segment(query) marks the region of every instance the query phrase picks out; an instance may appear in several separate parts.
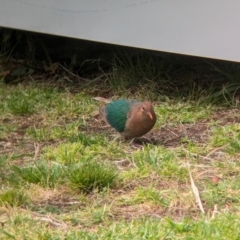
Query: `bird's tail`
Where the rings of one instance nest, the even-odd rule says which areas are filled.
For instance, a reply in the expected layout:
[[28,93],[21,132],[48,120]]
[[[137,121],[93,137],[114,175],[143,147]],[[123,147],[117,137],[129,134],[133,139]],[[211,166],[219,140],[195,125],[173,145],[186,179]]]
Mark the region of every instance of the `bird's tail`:
[[111,101],[112,100],[101,97],[94,97],[93,99],[101,102],[110,103]]
[[99,109],[99,113],[101,116],[106,122],[107,123],[108,123],[106,113],[106,107],[105,106],[101,106]]

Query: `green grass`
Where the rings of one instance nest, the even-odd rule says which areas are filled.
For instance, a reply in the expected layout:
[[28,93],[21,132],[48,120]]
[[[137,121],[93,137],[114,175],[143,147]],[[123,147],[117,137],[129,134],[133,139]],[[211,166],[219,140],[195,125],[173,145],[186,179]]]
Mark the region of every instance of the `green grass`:
[[8,178],[10,183],[20,186],[30,184],[38,184],[45,187],[54,187],[60,179],[61,179],[63,170],[61,166],[53,164],[48,164],[45,162],[40,162],[32,166],[28,166],[20,167],[13,165],[11,169],[11,174],[9,178]]
[[[77,84],[69,86],[57,81],[51,85],[42,81],[28,81],[14,85],[0,83],[0,224],[0,239],[240,239],[239,223],[240,181],[239,177],[240,165],[239,160],[240,144],[238,100],[234,96],[226,95],[227,80],[223,77],[219,80],[219,75],[215,76],[207,63],[202,70],[209,70],[209,76],[201,80],[196,66],[175,58],[172,63],[168,58],[146,55],[130,55],[120,54],[113,59],[110,73],[83,88]],[[145,136],[153,142],[139,147],[117,138],[118,134],[108,127],[96,113],[101,103],[92,98],[98,96],[108,96],[113,99],[122,97],[152,100],[158,120],[153,130]],[[202,215],[193,193],[189,176],[188,162],[195,184],[198,188],[206,214]],[[217,183],[212,181],[217,175],[220,179]]]
[[0,194],[0,205],[2,206],[6,205],[4,206],[16,207],[23,206],[27,205],[29,198],[25,193],[20,190],[12,189],[11,189],[1,193]]
[[[20,215],[13,218],[12,228],[7,231],[3,229],[0,234],[1,234],[2,239],[21,239],[25,238],[32,239],[96,239],[169,239],[225,239],[238,239],[240,234],[238,226],[239,222],[234,215],[228,213],[224,215],[219,215],[212,219],[200,219],[194,222],[190,219],[186,219],[180,223],[178,223],[169,219],[157,220],[153,220],[146,218],[139,220],[133,220],[129,222],[122,221],[118,222],[115,222],[106,229],[104,228],[100,228],[96,231],[91,232],[84,229],[76,229],[68,231],[64,233],[58,229],[48,228],[43,224],[34,222],[28,217],[24,217]],[[25,227],[19,229],[24,220],[25,224]],[[37,230],[42,227],[42,231]]]
[[116,183],[117,173],[115,169],[113,167],[109,166],[105,166],[99,163],[95,160],[86,160],[66,170],[67,174],[67,178],[69,182],[70,187],[74,189],[75,190],[88,193],[94,190],[100,191],[104,189],[105,188],[113,187]]

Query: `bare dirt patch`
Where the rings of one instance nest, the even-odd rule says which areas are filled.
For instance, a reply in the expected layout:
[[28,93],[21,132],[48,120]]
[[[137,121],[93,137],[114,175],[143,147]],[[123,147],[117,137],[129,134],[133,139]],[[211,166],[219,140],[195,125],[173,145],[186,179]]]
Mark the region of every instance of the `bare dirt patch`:
[[[176,147],[180,145],[185,144],[189,141],[202,145],[208,141],[211,127],[210,126],[211,122],[214,121],[223,126],[234,123],[240,123],[240,118],[239,109],[226,109],[224,110],[219,110],[214,113],[212,117],[193,123],[180,124],[172,126],[171,124],[167,124],[159,129],[154,129],[144,136],[153,144],[158,145],[162,145],[166,147]],[[29,127],[38,127],[42,126],[44,120],[37,115],[31,115],[33,116],[4,118],[2,121],[4,125],[10,125],[14,126],[14,130],[5,134],[5,136],[0,139],[0,152],[2,155],[7,154],[16,153],[20,156],[27,156],[27,158],[32,157],[35,152],[34,143],[37,142],[30,138],[26,132]],[[112,135],[117,135],[117,132],[112,128],[97,114],[96,114],[87,120],[87,126],[78,128],[80,132],[87,134],[97,134],[106,133],[111,139]],[[40,146],[56,144],[56,141],[42,141]],[[61,122],[62,126],[64,127],[65,123]]]
[[208,130],[209,128],[207,124],[197,123],[193,124],[181,124],[174,127],[168,126],[163,127],[159,130],[155,130],[147,135],[150,137],[148,138],[153,139],[154,144],[158,144],[163,145],[166,147],[176,147],[181,144],[183,144],[189,141],[192,141],[199,144],[202,144],[206,142],[208,138]]
[[[226,109],[222,110],[219,110],[214,113],[213,116],[196,122],[197,123],[188,123],[171,126],[171,124],[167,124],[159,129],[154,129],[147,134],[143,136],[150,141],[146,141],[146,143],[151,143],[157,145],[162,145],[166,147],[176,147],[180,145],[185,144],[190,141],[202,145],[208,141],[211,127],[210,127],[212,120],[223,126],[234,123],[240,123],[240,118],[239,109]],[[86,127],[81,127],[80,130],[86,134],[92,133],[96,134],[101,133],[105,133],[110,136],[118,133],[104,121],[98,113],[94,113],[94,115],[88,119]]]

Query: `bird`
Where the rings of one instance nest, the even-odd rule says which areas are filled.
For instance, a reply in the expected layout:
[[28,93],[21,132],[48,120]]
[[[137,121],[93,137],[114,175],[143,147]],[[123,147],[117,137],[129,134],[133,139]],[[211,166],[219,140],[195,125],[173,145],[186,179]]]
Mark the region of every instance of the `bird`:
[[112,101],[105,106],[99,107],[99,113],[105,121],[113,127],[117,131],[118,131],[125,140],[140,137],[149,132],[153,128],[155,124],[157,119],[151,102],[147,101],[142,102],[137,100],[121,99],[117,99],[119,100]]

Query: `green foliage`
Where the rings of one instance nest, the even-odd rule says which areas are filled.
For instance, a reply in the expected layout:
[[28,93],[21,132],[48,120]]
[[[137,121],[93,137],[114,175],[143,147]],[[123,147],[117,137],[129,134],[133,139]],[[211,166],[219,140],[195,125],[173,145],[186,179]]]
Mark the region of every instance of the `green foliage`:
[[207,187],[208,188],[203,191],[202,197],[203,201],[206,201],[206,205],[209,207],[213,207],[216,203],[219,207],[223,207],[227,204],[238,204],[240,203],[240,199],[239,194],[240,190],[239,177],[235,177],[236,184],[231,181],[226,180],[225,182],[221,181],[218,185],[218,186],[212,184],[208,184]]
[[21,190],[11,189],[1,193],[0,194],[0,206],[6,205],[7,206],[15,207],[24,206],[29,203],[29,197]]
[[[150,55],[122,53],[114,57],[110,72],[102,74],[91,73],[92,80],[78,78],[79,84],[74,84],[74,74],[69,71],[62,77],[57,65],[53,63],[46,47],[43,54],[48,55],[46,62],[58,70],[46,76],[50,83],[43,84],[45,80],[12,85],[0,82],[0,201],[1,208],[0,221],[3,226],[0,230],[0,239],[163,239],[238,239],[240,234],[239,225],[240,180],[239,175],[240,167],[239,158],[240,146],[238,109],[233,108],[237,106],[238,78],[236,68],[236,78],[226,74],[227,81],[206,73],[202,74],[206,69],[199,60],[197,66],[189,64],[190,60],[178,60]],[[153,100],[158,121],[153,130],[146,136],[153,142],[139,147],[117,138],[116,132],[109,128],[99,117],[97,113],[99,106],[104,104],[91,99],[97,95],[116,99],[124,97],[142,100]],[[191,166],[190,170],[199,192],[206,214],[202,215],[196,202],[189,178],[187,163]],[[19,76],[27,75],[26,67],[20,66],[11,71],[13,79],[18,80]],[[77,55],[72,57],[72,66],[77,64]],[[211,179],[215,176],[221,177],[217,183]],[[234,75],[234,69],[229,69],[229,74]],[[226,109],[227,104],[231,109]]]
[[150,55],[145,55],[141,53],[135,54],[125,51],[126,52],[120,53],[114,57],[112,65],[113,66],[112,75],[109,76],[108,80],[109,84],[113,90],[119,90],[117,91],[125,90],[130,87],[134,87],[139,86],[144,83],[155,81],[157,82],[161,80],[162,75],[164,75],[165,63],[163,59],[159,57]]
[[236,63],[235,65],[230,63],[223,63],[222,66],[219,66],[210,62],[206,61],[209,64],[213,67],[215,71],[223,75],[229,81],[223,85],[221,90],[214,93],[213,94],[213,98],[216,99],[222,97],[224,98],[226,103],[230,105],[233,104],[235,100],[234,99],[236,94],[239,93],[240,87],[240,69],[239,64],[237,65]]
[[116,171],[113,167],[109,166],[106,166],[94,160],[90,160],[88,161],[84,161],[77,165],[75,165],[68,169],[68,178],[70,187],[76,190],[88,193],[94,190],[100,191],[104,189],[109,187],[110,188],[115,186],[117,182],[117,175],[118,175]]
[[84,156],[83,154],[85,149],[84,144],[83,146],[80,142],[78,143],[67,143],[59,145],[57,148],[53,149],[52,148],[48,148],[44,151],[46,151],[45,157],[48,159],[52,160],[61,164],[65,164],[67,165],[79,162],[86,158],[90,158],[88,156]]
[[226,150],[228,150],[226,151],[232,154],[235,154],[240,152],[240,133],[238,133],[229,141],[229,145]]
[[1,157],[0,155],[0,172],[4,172],[3,171],[6,167],[7,163],[9,159],[10,158],[6,155],[2,155]]
[[59,139],[64,138],[71,138],[75,135],[77,135],[79,131],[78,128],[82,125],[82,121],[75,121],[77,122],[69,123],[68,123],[63,126],[54,126],[54,125],[49,129],[46,128],[46,125],[41,127],[36,128],[35,126],[31,127],[27,130],[27,133],[33,138],[38,141],[43,141]]
[[212,133],[213,131],[213,133],[211,141],[212,145],[218,147],[226,145],[226,149],[227,148],[229,152],[234,151],[238,152],[239,136],[239,124],[228,124],[230,125],[223,126],[219,126],[213,127]]
[[163,207],[167,207],[169,206],[169,202],[167,198],[164,197],[164,193],[163,195],[160,189],[160,192],[158,189],[152,188],[143,188],[141,187],[136,190],[136,198],[137,202],[149,202]]
[[20,85],[15,88],[11,86],[4,86],[4,92],[2,88],[1,90],[0,88],[1,97],[0,95],[1,102],[0,103],[0,108],[2,111],[2,113],[11,113],[15,115],[19,115],[21,116],[28,115],[32,115],[32,114],[37,112],[40,107],[43,110],[50,105],[55,95],[55,90],[50,88],[46,89],[36,88],[35,89],[33,85],[31,89],[25,89]]
[[134,153],[133,155],[133,159],[136,165],[144,172],[148,169],[150,169],[147,171],[154,171],[159,174],[160,177],[171,178],[173,179],[184,180],[188,177],[188,175],[186,167],[182,166],[179,165],[178,160],[174,153],[162,147],[154,146],[145,146],[144,151]]
[[47,147],[44,149],[45,153],[44,155],[46,159],[60,163],[66,165],[81,162],[90,159],[104,159],[108,158],[117,159],[120,157],[125,157],[126,155],[119,144],[112,143],[104,136],[100,135],[96,135],[90,134],[86,136],[86,135],[80,133],[80,134],[70,137],[70,142],[59,144],[56,148],[51,147]]
[[27,183],[38,184],[44,187],[51,187],[51,188],[55,187],[57,183],[61,180],[63,172],[63,170],[61,166],[56,164],[50,164],[46,162],[39,162],[32,166],[19,167],[17,166],[12,166],[12,172],[10,176],[8,177],[8,181],[13,184],[23,186]]
[[16,95],[10,95],[7,102],[6,103],[6,108],[10,108],[9,109],[12,114],[21,115],[29,114],[33,114],[34,112],[35,99],[33,98],[23,91]]

